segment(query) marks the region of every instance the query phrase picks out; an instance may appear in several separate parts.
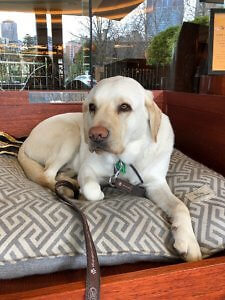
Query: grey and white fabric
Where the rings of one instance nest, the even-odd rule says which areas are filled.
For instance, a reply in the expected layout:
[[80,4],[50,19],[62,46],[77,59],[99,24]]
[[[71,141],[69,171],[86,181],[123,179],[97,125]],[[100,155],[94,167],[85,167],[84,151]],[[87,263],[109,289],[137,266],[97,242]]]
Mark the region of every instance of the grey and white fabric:
[[[3,155],[0,158],[0,278],[11,278],[34,274],[47,273],[67,269],[84,268],[86,264],[84,238],[80,221],[78,217],[71,208],[59,202],[54,194],[40,186],[30,181],[26,178],[15,157]],[[97,251],[99,259],[101,265],[108,265],[147,260],[156,261],[180,259],[173,247],[173,240],[170,230],[170,225],[165,214],[149,199],[140,198],[119,192],[111,188],[105,189],[106,199],[97,202],[75,201],[86,214]],[[172,190],[179,198],[185,202],[189,209],[191,214],[194,230],[201,247],[204,258],[225,248],[225,178],[217,173],[194,161],[177,150],[174,150],[171,161],[167,179]]]

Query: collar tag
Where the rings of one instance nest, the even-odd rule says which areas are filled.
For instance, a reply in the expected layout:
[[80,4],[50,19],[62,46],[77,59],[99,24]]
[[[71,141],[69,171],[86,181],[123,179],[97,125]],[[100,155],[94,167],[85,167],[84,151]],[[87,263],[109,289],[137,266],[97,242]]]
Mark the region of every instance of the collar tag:
[[121,160],[117,161],[117,162],[114,167],[114,175],[112,175],[109,179],[109,183],[111,186],[115,186],[115,181],[119,175],[120,173],[125,174],[126,172],[126,164],[124,163]]
[[115,164],[116,171],[123,174],[126,174],[126,164],[120,160]]

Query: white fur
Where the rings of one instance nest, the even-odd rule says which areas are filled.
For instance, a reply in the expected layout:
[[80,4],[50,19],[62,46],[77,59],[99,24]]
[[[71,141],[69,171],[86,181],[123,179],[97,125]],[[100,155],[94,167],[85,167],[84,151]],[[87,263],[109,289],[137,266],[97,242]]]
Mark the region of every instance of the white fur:
[[[84,116],[80,113],[70,113],[52,117],[40,123],[30,134],[19,153],[19,160],[29,178],[41,184],[39,176],[35,176],[35,168],[30,168],[27,159],[37,162],[44,167],[43,173],[51,189],[54,185],[58,171],[64,169],[69,169],[77,173],[81,193],[90,201],[102,200],[104,196],[99,185],[104,182],[105,178],[112,175],[114,164],[120,159],[128,165],[133,164],[143,179],[147,194],[170,218],[174,240],[174,246],[181,255],[188,261],[193,261],[201,259],[201,252],[193,231],[190,216],[187,208],[170,190],[165,179],[174,143],[174,134],[168,117],[159,111],[152,99],[152,94],[144,90],[142,86],[133,79],[118,76],[102,80],[89,94],[84,106]],[[103,126],[109,129],[110,133],[108,145],[110,149],[98,153],[89,151],[89,141],[85,140],[85,131],[87,140],[88,130],[94,126]],[[123,176],[133,184],[139,183],[137,176],[128,166],[127,173]],[[121,103],[129,103],[133,111],[118,113],[118,108]],[[155,125],[155,118],[160,116],[161,120],[160,125],[157,129],[157,141],[155,140],[151,131]],[[95,103],[97,110],[95,114],[91,114],[88,109],[89,103]]]

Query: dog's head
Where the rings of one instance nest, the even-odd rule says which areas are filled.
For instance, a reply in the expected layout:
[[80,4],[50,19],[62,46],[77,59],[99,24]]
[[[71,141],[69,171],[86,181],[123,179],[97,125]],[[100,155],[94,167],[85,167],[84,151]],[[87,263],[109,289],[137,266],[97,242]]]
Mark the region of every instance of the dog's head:
[[161,112],[157,105],[154,103],[152,93],[145,90],[136,80],[126,77],[117,76],[101,80],[90,92],[83,106],[85,139],[89,146],[90,151],[96,151],[97,153],[105,151],[119,155],[122,154],[128,144],[133,141],[140,139],[144,135],[151,133],[152,141],[157,143],[157,134],[159,129],[161,118]]

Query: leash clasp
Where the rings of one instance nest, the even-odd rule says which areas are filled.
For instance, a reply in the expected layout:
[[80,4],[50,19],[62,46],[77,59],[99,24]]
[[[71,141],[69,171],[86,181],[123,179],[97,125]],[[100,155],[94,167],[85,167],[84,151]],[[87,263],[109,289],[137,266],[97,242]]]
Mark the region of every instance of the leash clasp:
[[110,178],[109,176],[109,181],[108,181],[110,185],[110,186],[115,187],[115,182],[120,173],[124,168],[124,164],[120,159],[120,162],[119,160],[115,166],[115,172]]

